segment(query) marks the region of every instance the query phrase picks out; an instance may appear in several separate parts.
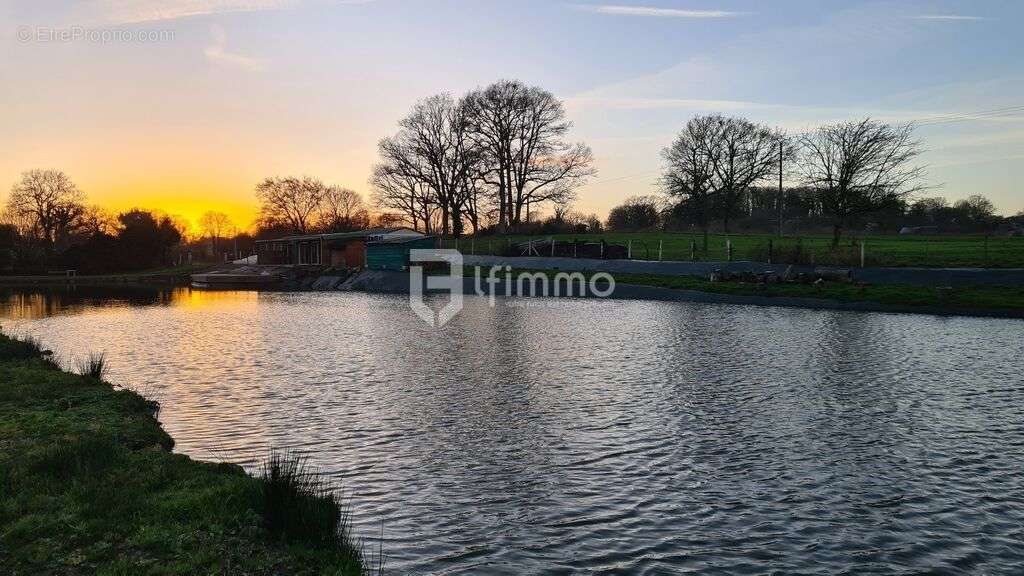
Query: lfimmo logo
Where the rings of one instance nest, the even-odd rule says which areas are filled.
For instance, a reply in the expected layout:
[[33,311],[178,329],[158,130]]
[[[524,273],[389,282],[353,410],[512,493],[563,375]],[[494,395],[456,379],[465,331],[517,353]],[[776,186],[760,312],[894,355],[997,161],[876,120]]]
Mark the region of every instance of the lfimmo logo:
[[[501,264],[484,267],[476,265],[472,277],[464,277],[464,259],[460,251],[448,249],[411,249],[410,254],[410,308],[431,327],[441,327],[451,320],[463,309],[466,286],[471,283],[468,293],[487,298],[490,306],[495,308],[498,296],[504,296],[505,306],[518,306],[521,302],[517,297],[543,298],[552,304],[563,298],[608,298],[614,294],[616,286],[614,277],[606,272],[593,273],[589,277],[582,272],[560,272],[522,271],[514,273],[511,265]],[[430,306],[425,298],[426,292],[447,291],[450,300],[438,310]],[[448,264],[447,275],[425,275],[424,267],[426,263]],[[486,275],[481,274],[482,269],[486,271]]]
[[[415,314],[433,327],[442,327],[463,309],[463,259],[460,251],[447,249],[411,249],[410,254],[410,305]],[[450,301],[436,311],[427,304],[424,298],[424,289],[429,290],[444,290],[449,293]],[[423,263],[448,263],[450,272],[445,276],[427,276],[424,283],[424,272]]]

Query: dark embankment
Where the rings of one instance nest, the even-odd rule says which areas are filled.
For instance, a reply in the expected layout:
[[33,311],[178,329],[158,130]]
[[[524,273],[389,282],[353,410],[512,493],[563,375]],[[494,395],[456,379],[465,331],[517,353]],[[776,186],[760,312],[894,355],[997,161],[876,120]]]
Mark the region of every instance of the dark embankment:
[[0,286],[114,286],[131,285],[154,286],[188,286],[191,275],[208,269],[209,265],[184,265],[178,267],[109,274],[90,274],[72,275],[56,271],[50,274],[0,274]]
[[[872,285],[832,281],[808,284],[776,282],[711,281],[701,277],[614,273],[616,284],[611,298],[716,303],[858,311],[912,313],[951,316],[956,315],[986,317],[1024,318],[1024,285],[936,287],[912,285]],[[514,277],[522,272],[545,274],[552,285],[557,272],[552,270],[528,270],[514,269],[509,273]],[[463,274],[486,276],[489,269],[483,268],[478,272],[472,267],[466,267]],[[470,293],[471,278],[466,280],[466,292]]]
[[158,406],[131,391],[116,389],[99,379],[104,369],[102,357],[95,357],[81,366],[82,376],[63,371],[35,344],[0,336],[0,573],[16,575],[59,574],[364,574],[363,557],[349,535],[347,514],[322,478],[288,455],[273,454],[257,477],[249,476],[239,466],[196,461],[170,451],[173,443],[154,416]]

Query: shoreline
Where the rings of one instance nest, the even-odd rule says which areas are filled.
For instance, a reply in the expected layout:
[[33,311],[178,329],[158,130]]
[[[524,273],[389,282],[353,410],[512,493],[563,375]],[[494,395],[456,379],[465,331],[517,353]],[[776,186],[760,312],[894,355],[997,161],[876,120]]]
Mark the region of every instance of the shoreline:
[[828,266],[771,264],[749,261],[675,261],[592,259],[561,257],[511,257],[463,255],[464,265],[470,267],[510,266],[515,269],[591,272],[605,272],[616,274],[692,277],[707,277],[715,271],[738,273],[773,273],[781,276],[789,268],[794,273],[812,274],[818,271],[847,271],[853,280],[882,285],[955,286],[1002,285],[1024,285],[1024,268],[913,267],[882,267]]
[[[800,308],[805,309],[908,314],[919,314],[949,317],[953,316],[1016,319],[1024,319],[1024,310],[989,308],[966,309],[908,305],[888,304],[869,301],[840,301],[825,298],[728,294],[636,284],[616,284],[616,293],[611,298],[677,302],[689,302],[719,304],[732,304],[768,307]],[[619,296],[617,292],[621,286],[627,289],[626,295]]]
[[81,285],[98,286],[141,285],[164,286],[187,286],[190,282],[189,275],[99,275],[95,276],[79,276],[75,277],[53,276],[0,276],[0,286],[9,287],[38,286],[70,286]]
[[102,380],[103,358],[91,358],[75,375],[56,363],[36,342],[18,340],[0,333],[0,488],[0,563],[14,574],[83,573],[148,573],[155,570],[163,574],[339,574],[355,576],[367,573],[361,545],[352,540],[341,502],[297,457],[272,453],[259,475],[250,475],[238,465],[200,461],[172,451],[174,442],[157,420],[159,405],[130,390],[119,389]]
[[[1018,319],[1024,319],[1024,308],[968,307],[882,302],[867,299],[841,300],[819,296],[811,286],[799,286],[798,290],[813,294],[771,295],[752,293],[733,293],[665,286],[648,283],[631,283],[626,274],[627,279],[616,283],[614,292],[605,298],[615,300],[638,300],[767,306],[823,310],[934,315],[948,317],[955,316]],[[349,291],[374,293],[408,294],[409,274],[399,272],[373,272],[360,275],[344,288]],[[525,293],[520,291],[520,286],[514,283],[506,289],[505,279],[499,279],[494,288],[497,297],[512,296],[530,298],[549,298],[550,296],[536,293],[535,285],[527,284]],[[473,276],[463,276],[462,294],[468,296],[480,296]],[[709,285],[726,289],[756,291],[760,289],[753,285],[720,283]],[[557,271],[513,270],[512,274],[519,272],[541,273],[550,276]],[[588,294],[581,298],[600,298]],[[652,280],[666,280],[659,277],[648,277]]]
[[61,286],[88,285],[92,286],[132,284],[139,285],[172,286],[188,285],[192,274],[200,273],[209,269],[213,265],[185,265],[177,267],[153,269],[133,272],[87,275],[74,275],[70,276],[61,273],[45,274],[20,274],[0,275],[0,286]]
[[[1024,286],[961,286],[944,288],[932,286],[882,284],[857,287],[829,282],[822,288],[805,285],[754,284],[739,282],[713,283],[694,275],[636,274],[612,270],[597,270],[589,267],[585,261],[576,260],[582,267],[577,271],[588,273],[607,271],[616,278],[616,290],[607,299],[729,304],[827,310],[995,318],[1024,319]],[[201,290],[336,291],[409,294],[409,274],[405,272],[365,270],[345,279],[323,276],[337,281],[320,283],[311,275],[305,283],[293,282],[289,285],[260,288],[249,285],[232,285],[192,288]],[[34,288],[47,289],[78,286],[120,288],[134,287],[177,288],[190,287],[189,274],[144,274],[85,276],[69,279],[58,277],[0,277],[0,288]],[[549,276],[570,270],[555,268],[527,268],[513,267],[511,273],[541,273]],[[510,290],[512,296],[544,298],[531,286],[524,295],[514,283]],[[468,295],[477,295],[473,277],[465,276],[461,293]],[[494,286],[497,294],[503,296],[506,292],[504,279]],[[467,271],[484,265],[469,263],[463,271]],[[872,293],[880,293],[886,301],[880,301]],[[1001,307],[1003,296],[1011,305]],[[733,263],[744,270],[747,263]],[[601,261],[611,263],[614,269],[618,261]],[[997,305],[980,305],[981,301]]]

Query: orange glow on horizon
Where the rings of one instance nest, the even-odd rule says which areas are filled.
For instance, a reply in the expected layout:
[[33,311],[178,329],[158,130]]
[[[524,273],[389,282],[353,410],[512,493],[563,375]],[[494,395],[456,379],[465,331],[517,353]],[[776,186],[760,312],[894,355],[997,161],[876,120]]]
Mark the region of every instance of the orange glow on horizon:
[[227,215],[239,232],[253,231],[258,205],[251,192],[223,185],[197,185],[193,183],[164,182],[156,184],[107,188],[102,194],[88,194],[91,201],[116,214],[135,208],[156,211],[188,221],[188,233],[194,235],[199,233],[199,221],[203,214],[209,211],[221,212]]
[[125,202],[112,202],[107,205],[99,205],[116,215],[132,209],[137,209],[156,212],[180,219],[188,225],[188,233],[195,236],[200,233],[199,222],[203,214],[210,211],[225,213],[239,232],[253,232],[257,211],[255,206],[248,207],[218,202],[214,197],[206,201],[159,197],[160,196],[140,196],[140,200]]

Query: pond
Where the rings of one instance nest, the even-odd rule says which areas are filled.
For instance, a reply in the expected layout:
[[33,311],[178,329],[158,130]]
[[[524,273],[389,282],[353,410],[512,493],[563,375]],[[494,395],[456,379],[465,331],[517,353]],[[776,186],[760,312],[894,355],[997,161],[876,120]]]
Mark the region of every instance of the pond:
[[161,402],[160,419],[182,454],[252,466],[272,447],[300,450],[351,497],[357,533],[376,549],[381,536],[392,574],[673,574],[690,572],[823,574],[1020,573],[1024,566],[1024,325],[1021,321],[662,302],[581,300],[466,299],[465,309],[445,327],[435,330],[413,315],[404,296],[345,293],[285,293],[79,289],[69,292],[0,291],[0,322],[7,333],[36,335],[68,362],[96,351],[107,354],[111,379]]

